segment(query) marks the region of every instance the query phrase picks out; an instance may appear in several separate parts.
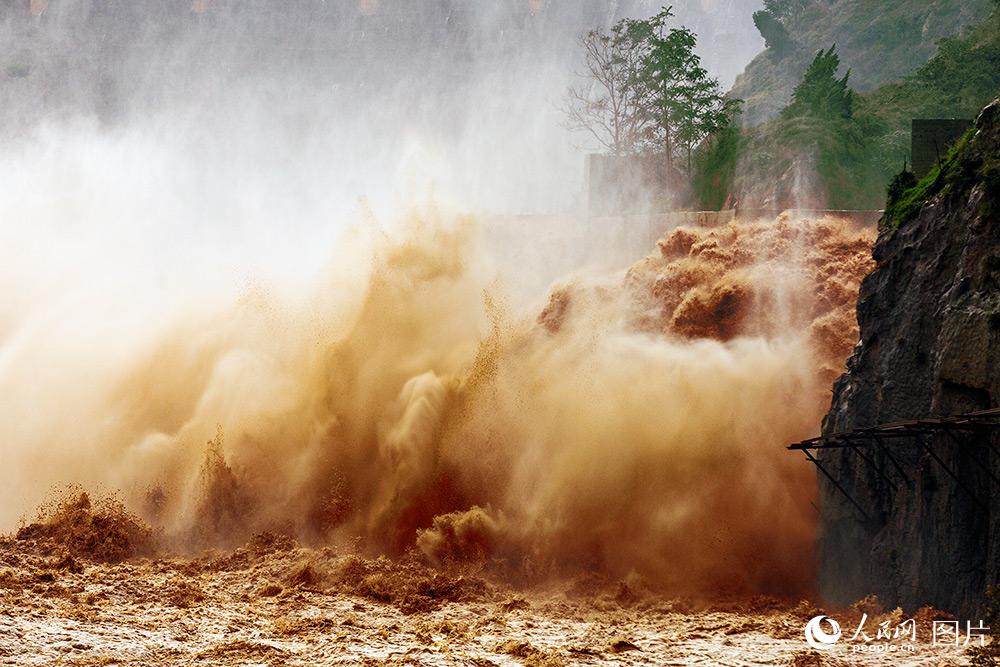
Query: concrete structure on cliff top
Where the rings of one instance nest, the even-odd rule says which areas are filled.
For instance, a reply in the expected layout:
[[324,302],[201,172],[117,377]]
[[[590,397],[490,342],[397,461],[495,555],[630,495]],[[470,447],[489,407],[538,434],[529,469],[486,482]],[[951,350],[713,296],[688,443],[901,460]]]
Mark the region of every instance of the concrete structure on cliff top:
[[911,124],[911,153],[912,171],[918,180],[927,174],[937,162],[944,158],[950,148],[972,125],[972,121],[968,119],[912,119]]

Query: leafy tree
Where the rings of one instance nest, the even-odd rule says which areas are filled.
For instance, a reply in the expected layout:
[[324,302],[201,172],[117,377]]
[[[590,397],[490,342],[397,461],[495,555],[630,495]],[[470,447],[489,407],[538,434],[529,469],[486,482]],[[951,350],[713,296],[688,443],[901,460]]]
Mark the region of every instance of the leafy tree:
[[787,21],[799,14],[807,7],[811,0],[765,0],[763,9],[754,12],[753,19],[755,25],[765,41],[766,46],[780,56],[788,52],[794,44],[787,29]]
[[789,153],[808,157],[813,163],[818,180],[815,191],[823,193],[828,205],[834,207],[850,207],[856,182],[866,182],[864,165],[867,153],[869,131],[865,124],[853,116],[854,93],[848,86],[849,72],[838,78],[837,73],[840,64],[835,45],[828,49],[819,51],[794,90],[790,104],[783,111],[775,130],[778,144]]
[[686,87],[678,91],[680,103],[674,115],[675,142],[678,152],[683,153],[686,169],[690,174],[692,165],[692,152],[704,139],[733,125],[733,120],[742,108],[742,100],[726,98],[720,94],[716,80],[709,78],[706,71],[699,67],[692,71]]
[[648,21],[637,22],[636,31],[643,35],[643,40],[648,46],[641,71],[642,81],[648,89],[648,112],[650,116],[650,142],[661,147],[669,169],[673,168],[675,155],[682,155],[690,172],[692,149],[707,136],[729,124],[741,105],[739,100],[727,100],[722,93],[717,80],[710,77],[694,51],[697,41],[696,35],[688,28],[666,28],[666,22],[672,16],[670,8],[664,8]]
[[760,10],[753,13],[752,17],[755,25],[765,41],[766,48],[772,49],[777,53],[782,54],[787,51],[792,44],[792,41],[785,26],[775,14],[766,10]]
[[798,13],[808,5],[809,0],[764,0],[764,11],[770,14],[777,20],[782,21]]
[[725,99],[716,79],[710,77],[694,50],[698,37],[686,28],[668,28],[667,23],[673,15],[670,7],[663,7],[659,13],[647,20],[625,19],[615,24],[608,33],[593,30],[582,39],[590,88],[570,88],[567,113],[571,127],[588,130],[607,150],[615,154],[633,154],[641,152],[658,152],[664,156],[669,170],[673,170],[676,159],[681,158],[690,170],[692,149],[707,136],[730,124],[741,105],[741,101]]
[[842,118],[851,118],[853,114],[853,91],[848,87],[849,71],[841,78],[837,78],[836,73],[841,63],[834,44],[826,51],[820,50],[807,69],[802,80],[794,90],[791,104],[783,110],[782,115],[787,118],[808,117],[825,119]]

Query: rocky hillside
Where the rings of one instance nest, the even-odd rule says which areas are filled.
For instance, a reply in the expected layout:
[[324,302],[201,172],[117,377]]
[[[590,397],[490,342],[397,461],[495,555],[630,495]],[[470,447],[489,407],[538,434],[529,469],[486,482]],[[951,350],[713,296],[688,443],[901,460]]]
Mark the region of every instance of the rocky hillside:
[[749,127],[774,118],[789,101],[793,89],[817,51],[837,44],[845,67],[850,69],[852,86],[863,92],[910,73],[934,55],[937,41],[958,31],[962,26],[982,20],[996,5],[990,0],[911,0],[893,3],[851,0],[777,0],[775,4],[786,6],[787,15],[780,18],[780,40],[771,37],[769,47],[752,61],[734,84],[730,94],[746,101],[742,122]]
[[[980,113],[974,129],[928,177],[890,202],[874,252],[878,267],[862,282],[858,308],[861,341],[848,363],[848,371],[836,382],[832,406],[823,426],[826,433],[935,415],[953,415],[1000,405],[1000,103],[998,99]],[[820,476],[822,523],[820,591],[831,601],[846,602],[874,592],[889,606],[917,607],[928,603],[970,619],[981,601],[986,585],[998,583],[1000,566],[1000,487],[977,461],[985,460],[998,478],[1000,463],[981,439],[959,443],[944,435],[930,443],[935,452],[962,480],[961,486],[912,438],[890,445],[910,480],[890,486],[855,451],[826,449],[820,459],[871,517],[866,522],[835,487]],[[891,467],[882,450],[869,450],[881,465]]]
[[[1000,4],[990,16],[938,42],[938,50],[932,58],[907,76],[864,93],[852,92],[850,103],[839,106],[834,114],[796,113],[788,108],[779,118],[741,131],[730,130],[705,145],[697,154],[695,184],[701,206],[718,209],[728,199],[746,207],[776,208],[795,207],[874,209],[883,208],[886,184],[910,158],[910,127],[912,118],[973,118],[1000,90]],[[814,91],[812,102],[825,105],[830,91],[837,91],[848,71],[844,64],[847,55],[836,51],[836,59],[829,55],[815,58],[838,66],[806,87]],[[852,71],[845,84],[853,89],[855,83]],[[804,75],[802,85],[811,77]]]

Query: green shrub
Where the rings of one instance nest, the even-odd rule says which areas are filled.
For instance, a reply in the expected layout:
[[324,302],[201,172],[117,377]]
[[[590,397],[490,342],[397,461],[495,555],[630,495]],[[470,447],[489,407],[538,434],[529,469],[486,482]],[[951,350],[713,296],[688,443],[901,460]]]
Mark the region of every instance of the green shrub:
[[743,140],[740,130],[734,125],[730,125],[701,145],[695,155],[692,176],[692,186],[695,198],[703,210],[720,210],[725,203],[727,196],[732,192],[734,178]]
[[967,159],[964,154],[969,142],[975,131],[971,129],[952,146],[945,158],[937,163],[926,176],[910,187],[897,191],[894,199],[891,192],[887,203],[885,217],[890,226],[897,228],[915,218],[928,200],[936,195],[975,178],[978,165]]

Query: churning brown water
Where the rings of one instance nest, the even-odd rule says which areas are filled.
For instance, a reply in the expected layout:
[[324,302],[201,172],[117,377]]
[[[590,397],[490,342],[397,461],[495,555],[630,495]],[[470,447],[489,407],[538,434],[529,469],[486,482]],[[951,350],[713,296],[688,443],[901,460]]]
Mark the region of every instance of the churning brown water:
[[488,272],[474,221],[432,212],[415,213],[394,233],[356,231],[344,240],[329,267],[313,284],[292,294],[257,283],[231,302],[201,292],[137,341],[90,339],[87,357],[76,357],[64,375],[18,376],[39,399],[46,428],[3,434],[17,451],[15,475],[44,487],[66,481],[121,491],[127,506],[158,528],[172,549],[237,546],[262,529],[290,534],[309,544],[347,546],[369,555],[417,553],[429,565],[474,564],[507,578],[531,581],[583,572],[641,576],[661,589],[684,594],[799,594],[810,590],[815,522],[812,471],[782,449],[785,443],[816,433],[832,382],[856,337],[853,310],[859,280],[869,268],[872,234],[837,220],[768,220],[709,229],[678,228],[625,274],[576,279],[553,289],[548,305],[525,314],[505,305],[503,285]]

